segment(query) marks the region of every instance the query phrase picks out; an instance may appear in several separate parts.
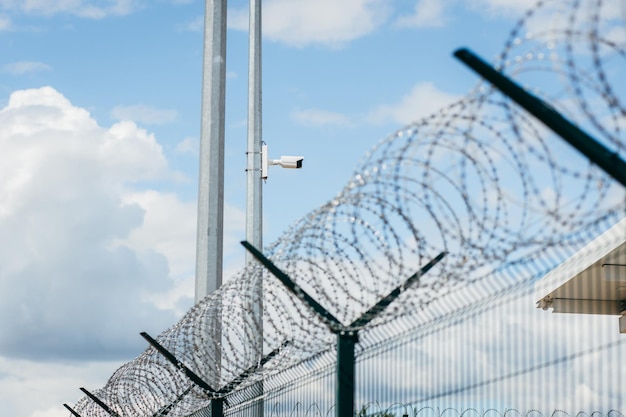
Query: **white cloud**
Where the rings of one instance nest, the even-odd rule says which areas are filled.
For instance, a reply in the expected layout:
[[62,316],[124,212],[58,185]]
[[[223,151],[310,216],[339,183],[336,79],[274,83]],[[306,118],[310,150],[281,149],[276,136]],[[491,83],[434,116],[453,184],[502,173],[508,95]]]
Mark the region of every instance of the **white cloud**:
[[376,123],[392,122],[404,125],[417,121],[422,118],[430,115],[449,105],[461,97],[453,95],[439,90],[430,82],[426,82],[415,85],[409,93],[401,99],[398,103],[390,105],[383,105],[372,111],[368,118],[371,122]]
[[492,15],[519,16],[530,8],[534,6],[536,2],[530,2],[526,0],[471,0],[469,3],[471,7],[479,11],[488,13]]
[[413,11],[409,14],[402,15],[394,22],[398,27],[442,27],[449,23],[452,11],[460,6],[471,9],[478,13],[492,17],[497,16],[518,17],[535,4],[524,0],[471,0],[463,2],[456,0],[415,0],[415,5]]
[[175,278],[193,274],[195,255],[196,214],[197,206],[195,202],[182,202],[174,193],[163,193],[152,190],[145,190],[130,193],[122,198],[125,205],[132,206],[140,206],[145,213],[141,227],[133,230],[122,243],[135,251],[146,252],[154,250],[162,254],[167,258],[171,276]]
[[[177,315],[182,315],[191,307],[194,296],[196,241],[197,207],[196,201],[183,202],[174,193],[164,193],[150,190],[127,193],[123,198],[124,204],[131,206],[136,205],[142,208],[145,214],[141,226],[134,229],[127,238],[117,240],[113,246],[126,247],[137,253],[149,253],[154,250],[166,258],[169,266],[169,275],[174,281],[174,285],[166,292],[160,291],[143,295],[145,299],[154,303],[160,308],[175,311]],[[224,211],[224,254],[226,259],[235,257],[239,259],[244,253],[239,243],[245,234],[245,213],[240,209],[226,203]],[[244,263],[239,262],[238,268]]]
[[165,109],[160,109],[140,104],[139,105],[127,106],[117,106],[111,111],[111,115],[114,119],[121,120],[131,120],[146,124],[166,124],[175,121],[178,115],[175,110]]
[[40,363],[16,359],[7,359],[0,357],[0,415],[4,416],[27,417],[66,417],[70,414],[61,404],[66,403],[71,406],[84,395],[78,390],[79,386],[94,387],[100,387],[120,364],[116,362],[108,362],[77,364],[64,364]]
[[130,122],[116,124],[107,129],[99,126],[84,109],[75,107],[62,95],[50,87],[38,89],[18,91],[12,94],[6,107],[0,110],[0,197],[0,235],[7,237],[0,242],[0,316],[6,318],[0,322],[0,354],[9,357],[37,358],[100,359],[126,357],[137,352],[142,344],[136,334],[146,327],[157,333],[175,322],[173,313],[159,310],[152,304],[141,300],[145,295],[168,291],[171,286],[167,257],[155,246],[138,251],[125,247],[112,247],[112,243],[126,238],[142,225],[146,210],[137,203],[123,201],[123,197],[141,181],[169,176],[166,160],[154,137]]
[[187,22],[179,26],[179,29],[183,31],[200,32],[202,32],[204,28],[204,15],[200,15],[194,19]]
[[12,27],[12,23],[10,18],[6,16],[0,15],[0,31],[10,30]]
[[59,1],[39,0],[20,1],[6,0],[0,1],[0,7],[9,10],[18,11],[29,14],[43,15],[70,14],[86,18],[98,19],[113,15],[127,15],[139,8],[142,2],[139,0],[109,0],[107,5],[103,6],[98,0],[63,0]]
[[351,123],[348,117],[342,114],[319,109],[296,109],[291,114],[291,118],[294,119],[297,123],[308,126],[349,126]]
[[187,137],[181,141],[176,145],[175,150],[177,153],[199,155],[199,142],[198,138],[192,137]]
[[437,27],[445,25],[446,19],[444,13],[447,1],[435,0],[417,0],[413,14],[409,15],[401,16],[396,22],[397,25],[403,27]]
[[67,414],[67,410],[65,410],[65,408],[62,409],[58,407],[53,407],[43,410],[39,410],[35,411],[32,415],[32,417],[63,417]]
[[50,66],[44,63],[32,61],[20,61],[7,64],[2,67],[3,71],[4,72],[15,75],[18,75],[43,71],[48,71],[52,69]]
[[114,246],[128,248],[137,253],[148,253],[155,251],[164,256],[168,262],[170,277],[176,282],[167,292],[159,291],[152,293],[143,294],[144,300],[152,302],[160,308],[175,311],[177,315],[181,315],[191,306],[194,295],[195,259],[196,212],[196,202],[181,202],[176,195],[171,193],[162,193],[152,190],[129,193],[122,198],[126,205],[136,205],[142,208],[145,214],[142,225],[134,229],[127,238],[115,242]]
[[[342,1],[328,0],[321,0],[314,2],[303,0],[269,0],[263,3],[263,32],[265,38],[297,47],[302,47],[315,44],[333,47],[340,47],[349,42],[367,35],[375,30],[387,20],[390,11],[388,2],[381,0],[346,0]],[[240,30],[248,31],[248,8],[229,10],[229,27]]]

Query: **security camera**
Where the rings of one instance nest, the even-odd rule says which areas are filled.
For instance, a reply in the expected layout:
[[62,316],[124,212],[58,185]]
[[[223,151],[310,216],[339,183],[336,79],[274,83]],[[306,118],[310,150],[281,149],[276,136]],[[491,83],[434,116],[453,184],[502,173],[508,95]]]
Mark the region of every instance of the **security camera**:
[[281,156],[280,159],[270,160],[268,157],[268,148],[266,144],[263,144],[261,151],[262,162],[261,171],[261,177],[266,180],[268,176],[268,169],[270,165],[278,165],[284,168],[297,169],[301,169],[303,164],[304,156]]
[[281,156],[281,158],[277,160],[272,160],[272,165],[279,165],[283,168],[298,169],[302,168],[303,156]]

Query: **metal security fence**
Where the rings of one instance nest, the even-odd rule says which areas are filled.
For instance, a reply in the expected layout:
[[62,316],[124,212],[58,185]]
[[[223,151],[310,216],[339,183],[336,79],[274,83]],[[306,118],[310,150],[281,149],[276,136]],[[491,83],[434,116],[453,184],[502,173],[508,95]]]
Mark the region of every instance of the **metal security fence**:
[[[396,404],[388,408],[381,407],[377,404],[373,403],[364,406],[357,415],[359,417],[514,417],[573,417],[577,416],[582,417],[623,417],[623,414],[616,410],[612,410],[606,414],[597,412],[588,413],[582,412],[575,414],[570,414],[561,410],[556,410],[549,414],[543,414],[536,410],[521,411],[513,409],[498,410],[492,409],[483,411],[472,409],[460,410],[453,408],[440,409],[432,407],[417,408],[409,404]],[[292,411],[291,416],[296,417],[323,417],[332,414],[332,410],[323,410],[316,406],[306,409],[298,405]],[[277,414],[270,414],[269,417],[275,417]]]
[[[495,65],[495,75],[517,82],[522,93],[532,91],[536,108],[545,110],[603,152],[590,154],[567,143],[571,137],[539,121],[508,98],[512,91],[483,82],[460,101],[397,131],[366,154],[353,176],[334,199],[305,216],[265,249],[246,246],[261,262],[251,262],[220,289],[195,305],[180,321],[157,336],[144,335],[150,347],[113,374],[103,389],[88,392],[71,410],[81,416],[216,416],[221,415],[249,415],[262,397],[264,414],[272,416],[350,414],[347,410],[368,415],[424,415],[432,412],[441,416],[463,410],[459,415],[521,415],[513,409],[552,415],[555,409],[590,410],[608,416],[625,407],[620,388],[624,372],[619,363],[624,348],[612,322],[600,317],[546,319],[546,314],[534,309],[532,290],[535,281],[624,217],[626,203],[620,169],[625,151],[626,85],[621,79],[626,61],[626,2],[554,0],[538,2],[516,25]],[[252,313],[257,305],[263,305],[262,321]],[[252,290],[261,276],[263,293]],[[619,233],[606,245],[621,243]],[[262,339],[263,355],[255,348]]]
[[[551,323],[546,323],[544,311],[528,308],[534,304],[532,280],[512,286],[453,309],[451,305],[435,319],[421,323],[409,322],[403,330],[397,329],[396,337],[358,350],[356,364],[356,412],[365,405],[369,410],[388,411],[399,404],[410,409],[496,410],[533,410],[540,415],[550,415],[557,409],[574,416],[582,410],[589,410],[587,414],[605,414],[622,408],[624,400],[621,388],[626,376],[619,359],[626,353],[626,340],[616,331],[614,320],[595,317],[583,321],[564,316],[553,317]],[[305,369],[266,380],[265,415],[283,416],[298,415],[333,415],[335,356],[330,348],[316,363],[301,364]],[[249,402],[243,401],[226,410],[226,416],[248,416]],[[586,398],[584,392],[587,385],[596,393]]]

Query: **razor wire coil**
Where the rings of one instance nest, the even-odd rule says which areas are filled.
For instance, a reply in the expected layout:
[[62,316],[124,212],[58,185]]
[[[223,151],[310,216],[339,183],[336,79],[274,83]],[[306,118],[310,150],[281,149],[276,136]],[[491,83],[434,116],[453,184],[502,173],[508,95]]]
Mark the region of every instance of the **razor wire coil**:
[[[292,225],[278,240],[264,249],[266,255],[346,326],[441,251],[449,253],[440,264],[411,288],[402,288],[400,299],[360,330],[363,349],[393,336],[393,322],[427,310],[430,305],[461,288],[497,276],[505,287],[534,277],[570,254],[625,215],[624,190],[606,174],[573,151],[545,127],[483,82],[463,99],[392,134],[366,154],[350,180],[336,196]],[[221,388],[234,385],[236,394],[271,376],[279,376],[298,364],[313,363],[326,355],[335,340],[328,327],[337,332],[344,328],[317,316],[257,263],[250,263],[215,292],[194,306],[181,320],[156,338],[160,343],[214,389],[211,393],[193,384],[182,371],[151,347],[132,361],[119,368],[95,395],[122,417],[158,416],[185,417],[207,407],[211,399],[230,397]],[[626,2],[595,0],[547,0],[538,2],[515,25],[495,66],[592,134],[622,158],[626,153],[626,91],[617,78],[626,68]],[[261,337],[265,353],[281,347],[276,356],[244,378],[240,378],[260,361],[253,346]],[[81,416],[107,416],[105,412],[85,396],[74,407]],[[251,314],[255,303],[263,304],[262,334],[259,320]],[[259,276],[263,279],[263,299],[251,289]],[[319,415],[318,410],[310,409],[302,415]],[[521,413],[508,409],[501,416]],[[485,296],[486,292],[477,291],[476,297]]]

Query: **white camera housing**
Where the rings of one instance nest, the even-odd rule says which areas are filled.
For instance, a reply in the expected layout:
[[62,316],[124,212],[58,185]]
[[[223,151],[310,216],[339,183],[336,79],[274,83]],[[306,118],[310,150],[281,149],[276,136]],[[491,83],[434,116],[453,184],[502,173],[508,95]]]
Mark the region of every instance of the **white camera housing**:
[[278,165],[284,168],[297,169],[301,169],[303,161],[303,156],[282,156],[277,160],[272,160],[272,165]]
[[262,162],[261,171],[261,175],[263,179],[267,179],[269,169],[269,165],[278,165],[283,168],[296,169],[302,169],[304,156],[282,156],[278,159],[269,160],[268,155],[268,147],[265,143],[263,146],[262,144],[261,155]]

